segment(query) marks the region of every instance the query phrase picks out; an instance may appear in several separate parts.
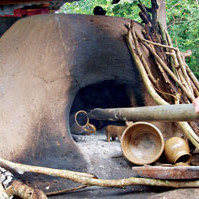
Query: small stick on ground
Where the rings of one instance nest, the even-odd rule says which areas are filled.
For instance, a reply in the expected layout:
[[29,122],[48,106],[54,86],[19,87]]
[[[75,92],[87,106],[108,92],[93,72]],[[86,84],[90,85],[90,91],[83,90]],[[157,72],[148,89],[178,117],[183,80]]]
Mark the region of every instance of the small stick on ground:
[[78,189],[82,189],[88,187],[87,185],[80,185],[80,186],[69,189],[68,189],[57,191],[46,193],[47,196],[59,195],[70,192],[80,190]]

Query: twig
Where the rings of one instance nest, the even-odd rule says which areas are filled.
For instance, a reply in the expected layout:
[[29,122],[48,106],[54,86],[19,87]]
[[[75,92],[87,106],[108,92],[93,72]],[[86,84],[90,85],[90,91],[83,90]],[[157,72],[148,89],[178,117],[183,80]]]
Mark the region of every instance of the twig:
[[[0,167],[0,185],[3,185],[3,187],[7,195],[11,198],[14,196],[18,196],[23,199],[47,199],[46,195],[40,190],[32,188],[33,187],[28,186],[15,178],[13,174],[9,171],[5,169],[2,167]],[[1,195],[0,193],[0,197],[1,199]]]
[[180,98],[172,94],[165,92],[162,91],[154,87],[154,89],[158,91],[160,93],[171,96],[176,100],[179,100]]
[[183,75],[185,79],[187,84],[186,85],[187,88],[193,96],[194,99],[194,97],[193,92],[190,81],[189,76],[187,74],[186,69],[182,60],[181,55],[179,49],[178,49],[176,53],[177,53],[177,57],[183,73]]
[[[171,93],[172,92],[174,94],[175,94],[175,90],[176,90],[174,85],[172,81],[171,83],[170,77],[169,79],[168,75],[163,68],[157,61],[156,64],[165,82],[167,86]],[[152,45],[150,46],[155,52],[155,50],[154,46],[156,45]],[[158,44],[160,43],[151,42],[154,44]],[[143,39],[139,37],[137,33],[137,35],[140,40]],[[165,100],[167,101],[169,100],[167,99]],[[147,41],[149,40],[144,40]],[[165,99],[165,95],[164,98]]]
[[151,22],[152,22],[151,16],[149,15],[145,7],[142,3],[139,3],[138,6],[143,13],[144,14],[145,14],[150,23]]
[[[172,53],[170,54],[172,59],[170,59],[170,64],[171,62],[172,69],[174,73],[181,82],[184,87],[188,90],[193,97],[194,97],[192,90],[188,85],[186,82],[181,68],[184,66],[180,65],[177,52],[180,50],[177,48],[175,48],[175,51],[171,49],[170,52]],[[171,39],[167,31],[165,31],[166,36],[168,43],[169,46],[173,47]],[[172,60],[173,58],[173,62]]]
[[199,92],[193,82],[191,80],[191,84],[196,97],[199,96]]
[[172,25],[176,24],[180,24],[180,22],[185,20],[185,18],[184,17],[178,18],[174,18],[176,17],[172,16],[173,18],[173,21],[172,21],[168,24],[167,29],[169,29]]
[[[180,80],[182,84],[188,91],[188,93],[189,91],[192,96],[193,94],[191,92],[187,83],[185,80],[182,70],[182,69],[179,64],[179,67],[176,68],[177,73],[179,80],[179,82]],[[194,99],[194,96],[193,97]]]
[[193,82],[195,86],[198,90],[199,93],[199,81],[198,80],[193,73],[189,67],[186,63],[185,58],[189,56],[191,56],[192,53],[189,49],[187,52],[181,53],[182,57],[182,60],[186,68],[186,70],[190,78]]
[[143,12],[139,12],[139,15],[142,20],[145,24],[150,24],[150,22],[147,17]]
[[144,41],[151,44],[162,47],[175,50],[177,51],[177,48],[165,45],[158,43],[153,42],[145,39],[142,39],[140,38],[141,41]]
[[80,186],[69,189],[68,189],[57,191],[46,193],[47,197],[48,196],[58,195],[70,192],[79,190],[80,189],[88,187],[87,185],[80,185]]
[[183,61],[185,62],[185,58],[190,57],[192,55],[192,51],[190,50],[185,51],[187,52],[181,52],[181,54],[184,59]]
[[[172,68],[175,68],[173,67],[177,68],[179,65],[175,52],[172,48],[171,50],[170,53],[171,51],[171,56],[173,60],[173,63],[170,64],[172,64]],[[172,42],[170,36],[167,31],[166,29],[165,32],[165,33],[168,45],[171,47],[173,47]]]
[[189,75],[195,85],[199,92],[199,83],[197,79],[187,64],[186,67],[186,68]]

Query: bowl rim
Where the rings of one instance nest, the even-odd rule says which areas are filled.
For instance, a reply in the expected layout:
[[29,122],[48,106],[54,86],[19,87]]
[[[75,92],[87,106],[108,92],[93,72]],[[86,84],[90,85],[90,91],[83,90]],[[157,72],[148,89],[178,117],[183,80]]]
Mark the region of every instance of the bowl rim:
[[[154,162],[159,159],[159,158],[162,154],[164,150],[164,139],[162,133],[155,125],[148,122],[136,122],[126,128],[125,129],[122,134],[121,140],[120,145],[121,143],[121,147],[123,154],[127,160],[128,160],[132,163],[138,165],[143,165],[150,164]],[[160,142],[161,146],[159,153],[154,157],[154,158],[143,163],[133,160],[130,158],[124,149],[124,143],[123,141],[126,134],[129,129],[138,125],[143,125],[141,124],[147,125],[151,127],[156,131],[158,136],[159,136],[161,143]]]

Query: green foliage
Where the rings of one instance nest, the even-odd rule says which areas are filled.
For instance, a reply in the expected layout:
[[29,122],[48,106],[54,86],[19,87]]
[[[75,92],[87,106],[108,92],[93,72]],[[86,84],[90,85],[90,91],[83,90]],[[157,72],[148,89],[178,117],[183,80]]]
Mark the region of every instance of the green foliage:
[[193,50],[192,51],[192,56],[186,60],[186,61],[192,70],[199,79],[199,64],[198,66],[199,60],[199,22],[198,24],[199,18],[199,8],[197,4],[192,0],[185,0],[181,1],[175,0],[171,0],[167,2],[167,20],[168,30],[170,35],[172,39],[174,44],[177,43],[178,47],[183,51],[187,51],[189,49]]
[[137,5],[138,0],[121,0],[120,3],[111,5],[111,1],[113,0],[81,0],[77,2],[67,3],[61,8],[60,13],[70,13],[83,14],[87,14],[91,15],[93,14],[93,10],[95,6],[100,6],[107,11],[106,15],[109,16],[115,16],[119,17],[130,18],[135,20],[141,22],[141,21],[138,14],[139,13],[139,9]]
[[[191,57],[186,60],[188,64],[197,77],[199,78],[199,27],[199,6],[195,0],[166,0],[167,14],[167,20],[168,30],[175,46],[177,44],[181,51],[185,52],[189,49],[191,49],[193,53]],[[111,4],[111,0],[79,0],[81,1],[71,3],[67,3],[61,8],[60,12],[63,13],[91,14],[93,14],[93,10],[95,6],[101,6],[107,11],[106,16],[115,16],[119,17],[130,18],[136,21],[141,22],[141,20],[138,14],[140,10],[137,5],[138,1],[136,0],[122,0],[117,4]],[[150,7],[150,0],[142,0],[142,3],[149,7]]]

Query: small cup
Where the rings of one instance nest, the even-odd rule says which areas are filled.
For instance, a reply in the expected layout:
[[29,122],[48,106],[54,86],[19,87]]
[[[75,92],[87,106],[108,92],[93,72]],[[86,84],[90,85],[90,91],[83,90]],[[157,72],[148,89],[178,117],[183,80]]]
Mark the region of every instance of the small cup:
[[165,156],[168,162],[174,164],[182,162],[185,163],[189,163],[191,159],[191,156],[189,147],[186,141],[183,139],[179,137],[173,137],[169,139],[165,142],[164,153],[165,151]]

